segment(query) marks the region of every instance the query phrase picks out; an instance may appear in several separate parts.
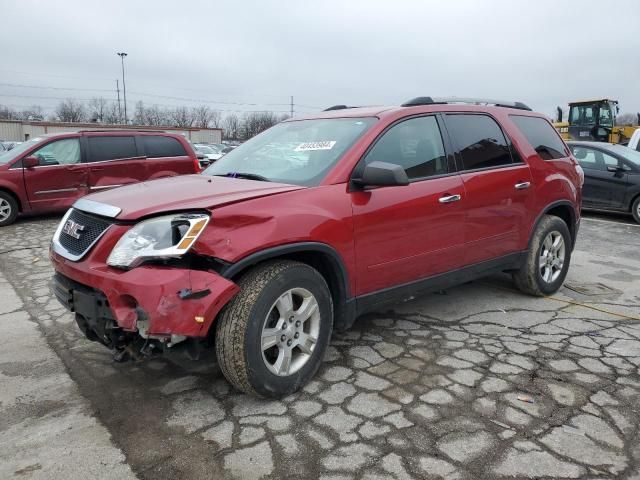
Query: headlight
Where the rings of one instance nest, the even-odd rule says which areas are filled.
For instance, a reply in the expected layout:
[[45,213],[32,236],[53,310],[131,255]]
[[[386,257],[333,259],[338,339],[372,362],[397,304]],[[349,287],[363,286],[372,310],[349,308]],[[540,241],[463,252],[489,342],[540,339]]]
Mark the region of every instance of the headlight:
[[149,259],[158,258],[174,258],[179,257],[188,251],[209,222],[209,215],[197,213],[191,214],[186,213],[164,216],[150,219],[139,223],[121,237],[113,249],[106,263],[114,267],[127,268],[132,268]]

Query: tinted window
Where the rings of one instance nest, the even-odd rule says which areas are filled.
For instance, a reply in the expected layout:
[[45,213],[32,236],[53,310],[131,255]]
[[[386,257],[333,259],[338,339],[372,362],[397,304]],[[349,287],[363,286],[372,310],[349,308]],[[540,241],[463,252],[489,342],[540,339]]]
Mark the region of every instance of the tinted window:
[[542,159],[547,160],[556,159],[566,157],[566,152],[564,144],[557,132],[545,119],[537,117],[521,116],[512,115],[511,118],[520,130],[525,136],[530,144]]
[[434,117],[429,116],[410,119],[402,122],[392,127],[377,141],[364,160],[367,163],[378,161],[396,164],[402,166],[410,179],[422,178],[447,173],[447,161],[438,124]]
[[464,169],[469,170],[508,165],[512,163],[510,150],[504,135],[496,122],[491,118],[485,115],[447,115],[447,128],[461,157]]
[[79,138],[72,138],[70,139],[63,139],[49,143],[30,155],[35,156],[39,159],[39,165],[60,165],[80,163],[81,159]]
[[169,157],[182,156],[186,156],[187,154],[181,143],[175,138],[163,136],[142,136],[141,138],[145,154],[149,158]]
[[573,154],[583,168],[591,170],[605,170],[601,157],[598,152],[592,149],[581,146],[572,146],[571,149]]
[[133,136],[106,136],[104,137],[89,137],[88,140],[90,155],[89,161],[93,162],[109,160],[130,158],[138,156],[135,140]]

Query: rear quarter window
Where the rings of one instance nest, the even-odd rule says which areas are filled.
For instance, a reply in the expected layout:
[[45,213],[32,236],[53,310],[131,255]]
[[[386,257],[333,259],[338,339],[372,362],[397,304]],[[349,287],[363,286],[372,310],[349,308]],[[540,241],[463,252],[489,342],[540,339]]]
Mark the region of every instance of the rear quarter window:
[[175,157],[180,156],[187,156],[187,153],[181,143],[177,139],[172,137],[150,135],[140,136],[145,154],[147,158]]
[[135,140],[134,136],[108,136],[102,137],[92,136],[88,138],[89,152],[89,161],[94,162],[120,159],[133,158],[138,156]]
[[530,144],[542,159],[547,160],[557,159],[567,157],[568,153],[564,143],[555,129],[545,119],[538,117],[511,115],[511,119],[526,138]]

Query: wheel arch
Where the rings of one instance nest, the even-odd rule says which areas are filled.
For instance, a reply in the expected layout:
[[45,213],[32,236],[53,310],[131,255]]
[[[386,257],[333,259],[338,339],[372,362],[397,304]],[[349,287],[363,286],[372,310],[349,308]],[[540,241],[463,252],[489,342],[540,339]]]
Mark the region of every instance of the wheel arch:
[[226,267],[220,272],[223,277],[234,281],[257,264],[276,259],[287,259],[299,261],[312,267],[320,273],[328,284],[331,294],[334,307],[334,328],[341,330],[350,327],[355,319],[355,303],[350,293],[348,272],[341,256],[334,248],[326,244],[317,242],[300,242],[270,248],[253,253]]
[[571,235],[572,245],[572,249],[575,245],[577,237],[577,223],[576,223],[578,216],[573,204],[567,200],[560,200],[547,205],[537,217],[529,236],[529,246],[537,227],[544,215],[551,215],[561,218],[566,224]]
[[2,185],[0,185],[0,192],[2,192],[6,193],[10,195],[14,198],[18,205],[18,210],[19,212],[23,212],[23,207],[22,202],[19,196],[13,191],[9,188],[6,187]]

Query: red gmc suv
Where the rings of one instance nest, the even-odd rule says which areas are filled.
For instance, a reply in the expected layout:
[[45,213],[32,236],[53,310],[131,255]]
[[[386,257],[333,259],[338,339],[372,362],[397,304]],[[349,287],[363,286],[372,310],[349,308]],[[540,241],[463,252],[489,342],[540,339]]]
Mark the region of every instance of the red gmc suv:
[[11,150],[0,154],[0,227],[13,223],[19,213],[38,213],[65,210],[77,199],[89,193],[145,180],[200,172],[200,167],[194,151],[186,139],[181,135],[158,132],[147,132],[120,130],[92,131],[46,135],[25,142]]
[[281,396],[297,390],[314,375],[322,361],[333,329],[347,329],[358,315],[398,300],[502,271],[511,272],[518,288],[532,295],[554,294],[565,279],[579,224],[583,172],[549,121],[520,103],[418,97],[399,107],[355,108],[336,106],[319,114],[280,123],[230,152],[199,175],[184,176],[125,187],[78,200],[61,221],[52,242],[51,257],[56,270],[53,286],[57,298],[76,315],[76,322],[87,338],[111,347],[117,360],[182,349],[195,358],[203,348],[214,348],[225,377],[239,390],[263,396]]

